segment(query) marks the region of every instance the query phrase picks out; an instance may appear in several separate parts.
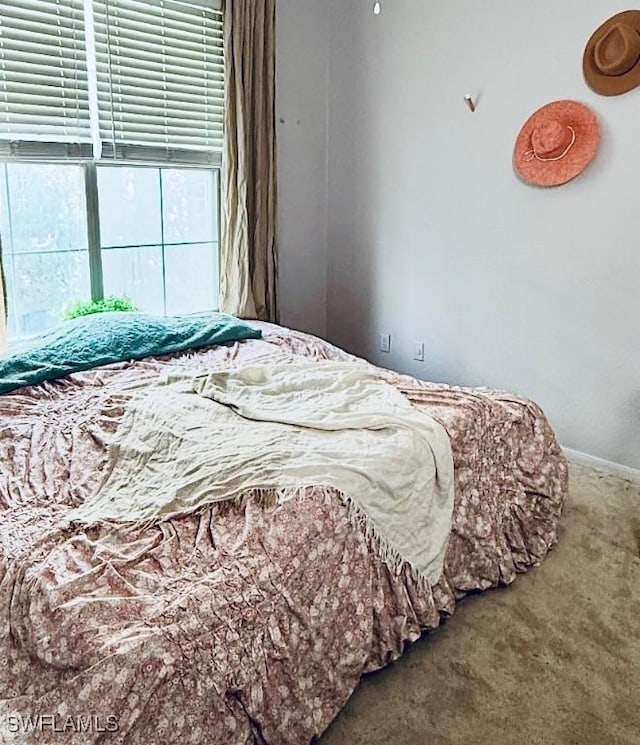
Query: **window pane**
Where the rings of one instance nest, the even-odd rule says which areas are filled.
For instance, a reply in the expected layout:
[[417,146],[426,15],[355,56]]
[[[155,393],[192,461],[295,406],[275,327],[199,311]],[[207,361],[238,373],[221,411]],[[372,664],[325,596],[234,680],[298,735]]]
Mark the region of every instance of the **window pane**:
[[126,295],[138,309],[149,313],[164,314],[163,274],[162,263],[162,250],[161,246],[138,248],[120,248],[103,250],[102,257],[104,292],[105,296],[118,295]]
[[124,166],[99,166],[98,171],[104,294],[127,294],[137,307],[149,312],[168,313],[194,312],[217,307],[218,287],[218,221],[218,173],[213,169],[160,168]]
[[167,314],[188,313],[216,309],[218,305],[218,268],[217,243],[206,243],[196,245],[166,246],[165,251]]
[[8,163],[4,165],[6,178],[2,203],[2,232],[4,249],[9,252],[21,253],[31,251],[77,250],[87,248],[87,237],[84,181],[82,167],[73,165],[31,164]]
[[75,301],[90,299],[90,289],[84,180],[82,167],[75,165],[8,163],[0,166],[0,221],[7,286],[9,319],[8,334],[10,339],[39,332],[60,323],[65,306]]
[[39,332],[56,325],[62,321],[63,311],[71,303],[90,298],[88,251],[50,252],[23,255],[17,254],[10,257],[6,267],[9,307],[9,337],[28,335]]
[[161,244],[162,240],[161,230],[160,193],[159,169],[155,168],[118,166],[112,167],[101,166],[96,169],[98,182],[101,242],[102,247],[136,246]]
[[196,242],[206,242],[217,241],[218,229],[216,172],[212,170],[178,169],[162,169],[164,239],[165,243]]

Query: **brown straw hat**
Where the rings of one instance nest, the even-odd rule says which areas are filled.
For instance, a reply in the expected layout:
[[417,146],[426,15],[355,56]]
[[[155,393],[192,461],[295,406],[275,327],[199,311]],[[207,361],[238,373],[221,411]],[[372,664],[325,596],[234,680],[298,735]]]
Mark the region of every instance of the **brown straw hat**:
[[586,46],[583,57],[583,71],[586,82],[597,93],[610,96],[622,94],[640,85],[640,10],[629,10],[617,14],[608,19],[593,33]]
[[513,156],[514,169],[525,182],[541,186],[554,186],[562,184],[574,178],[585,168],[595,155],[600,139],[599,126],[595,115],[586,105],[570,100],[562,100],[547,104],[533,113],[525,123],[517,136]]

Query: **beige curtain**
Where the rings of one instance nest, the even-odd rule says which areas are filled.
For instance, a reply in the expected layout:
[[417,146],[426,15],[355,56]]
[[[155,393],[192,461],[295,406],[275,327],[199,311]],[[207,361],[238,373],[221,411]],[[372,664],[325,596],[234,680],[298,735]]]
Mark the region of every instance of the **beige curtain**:
[[276,222],[275,105],[275,0],[226,0],[224,22],[226,92],[225,97],[225,141],[223,153],[222,178],[221,282],[220,307],[222,311],[243,317],[276,321],[278,317],[276,290],[277,259],[275,230]]

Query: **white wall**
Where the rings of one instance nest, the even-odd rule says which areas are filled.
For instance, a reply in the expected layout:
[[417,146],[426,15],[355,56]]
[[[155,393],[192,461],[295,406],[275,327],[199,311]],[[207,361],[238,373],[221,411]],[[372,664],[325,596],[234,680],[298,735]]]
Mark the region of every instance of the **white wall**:
[[[532,397],[542,405],[565,446],[639,469],[640,463],[640,89],[612,99],[594,95],[582,81],[582,49],[593,30],[610,15],[624,8],[607,0],[528,1],[468,0],[382,0],[383,13],[374,18],[371,0],[332,0],[330,24],[329,203],[327,329],[330,340],[380,363],[433,380],[510,389]],[[521,124],[538,106],[557,98],[574,98],[589,104],[600,117],[604,140],[595,161],[577,180],[554,190],[535,189],[518,181],[511,168],[512,146]],[[306,271],[306,282],[314,282],[322,264],[320,216],[321,196],[308,184],[311,194],[297,194],[284,230],[289,252],[302,251],[288,272]],[[281,198],[305,187],[305,179],[320,166],[321,155],[290,122],[285,135],[297,140],[282,170],[296,184],[281,184]],[[322,31],[300,43],[298,63],[304,67],[308,51],[319,60]],[[392,355],[377,352],[378,334],[384,330],[392,334]],[[426,341],[426,363],[411,361],[413,339]],[[289,315],[301,314],[303,289],[287,297]],[[479,98],[477,113],[471,115],[462,100],[467,92]],[[314,118],[323,104],[312,100]],[[322,3],[304,3],[315,11]]]
[[279,293],[281,309],[281,322],[285,325],[323,336],[326,331],[327,228],[328,45],[329,14],[326,0],[277,0],[277,75],[278,223],[280,264],[279,277]]

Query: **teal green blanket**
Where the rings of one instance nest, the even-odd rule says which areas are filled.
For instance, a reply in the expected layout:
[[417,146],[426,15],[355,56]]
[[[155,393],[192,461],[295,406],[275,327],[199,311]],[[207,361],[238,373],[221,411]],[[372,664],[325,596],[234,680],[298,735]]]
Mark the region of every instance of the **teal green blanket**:
[[86,316],[65,322],[59,326],[15,347],[0,357],[0,395],[19,388],[61,378],[73,373],[116,362],[133,360],[246,339],[261,338],[261,331],[230,315],[213,312],[167,317],[154,316],[136,312],[107,312]]

